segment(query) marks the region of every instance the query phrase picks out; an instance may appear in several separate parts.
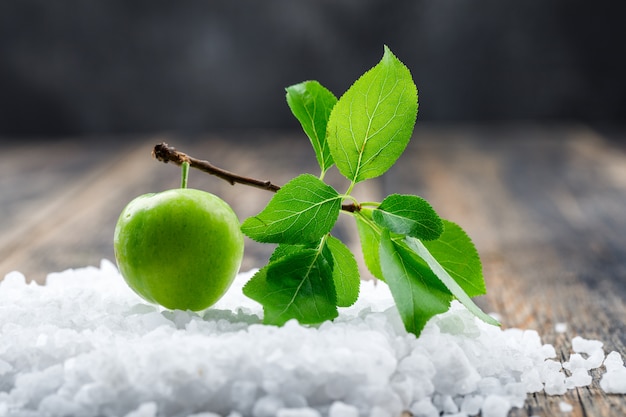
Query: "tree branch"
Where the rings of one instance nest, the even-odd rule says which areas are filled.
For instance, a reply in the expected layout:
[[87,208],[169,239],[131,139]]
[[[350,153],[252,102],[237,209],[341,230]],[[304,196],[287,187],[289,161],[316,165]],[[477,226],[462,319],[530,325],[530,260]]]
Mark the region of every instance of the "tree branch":
[[[184,162],[188,162],[190,167],[200,170],[204,172],[218,177],[226,181],[232,185],[239,184],[245,185],[273,192],[276,192],[281,188],[269,181],[259,180],[254,178],[242,176],[215,166],[208,161],[194,158],[182,152],[178,151],[173,147],[164,142],[154,146],[152,153],[153,157],[158,160],[165,163],[172,162],[179,166]],[[342,210],[350,212],[354,212],[359,209],[355,203],[342,205]]]

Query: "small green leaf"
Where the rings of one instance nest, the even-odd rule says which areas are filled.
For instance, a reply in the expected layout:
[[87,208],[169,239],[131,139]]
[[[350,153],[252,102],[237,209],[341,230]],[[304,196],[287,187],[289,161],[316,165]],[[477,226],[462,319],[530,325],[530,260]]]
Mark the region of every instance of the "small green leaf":
[[405,149],[412,134],[418,109],[417,90],[408,69],[393,54],[386,45],[381,61],[357,80],[339,100],[332,110],[328,124],[327,139],[332,157],[340,172],[354,183],[381,175],[393,165]]
[[447,311],[453,296],[445,289],[441,290],[438,280],[429,267],[421,262],[414,253],[404,246],[393,241],[390,237],[389,231],[383,230],[380,241],[380,261],[382,270],[404,324],[407,331],[418,336],[430,318],[436,315]]
[[443,231],[443,224],[442,220],[427,201],[420,197],[412,195],[406,195],[392,194],[385,198],[377,209],[373,213],[373,220],[379,225],[390,230],[391,232],[410,236],[424,240],[433,240],[438,238]]
[[243,291],[246,296],[262,304],[264,308],[264,320],[265,324],[281,325],[291,319],[295,319],[304,324],[313,324],[332,319],[338,316],[336,297],[331,267],[318,250],[312,249],[304,249],[284,256],[273,262],[257,272],[253,277],[244,287]]
[[[364,218],[358,215],[355,218],[363,255],[363,258],[368,269],[373,276],[384,281],[383,273],[381,271],[379,254],[380,238],[380,233],[372,227],[372,225]],[[362,209],[361,214],[365,216],[367,214]]]
[[[483,312],[471,299],[461,286],[457,282],[429,251],[425,245],[419,240],[408,236],[405,240],[406,244],[420,257],[423,259],[437,277],[464,306],[477,317],[489,324],[495,325],[499,325],[497,320]],[[446,260],[447,263],[453,262],[449,256]],[[463,259],[459,259],[458,262],[463,262]]]
[[326,241],[326,247],[330,250],[330,254],[332,261],[333,274],[334,284],[337,296],[337,306],[342,307],[348,307],[355,303],[358,298],[360,286],[360,278],[357,263],[350,249],[338,239],[330,235]]
[[327,124],[331,111],[338,99],[317,81],[306,81],[286,88],[286,96],[287,102],[293,114],[299,121],[304,131],[309,138],[314,149],[321,171],[324,172],[330,168],[333,164],[333,160],[326,140]]
[[333,188],[311,174],[302,174],[289,182],[276,193],[262,212],[245,220],[241,228],[244,234],[258,242],[297,244],[315,242],[330,231],[337,220],[341,206],[342,198]]

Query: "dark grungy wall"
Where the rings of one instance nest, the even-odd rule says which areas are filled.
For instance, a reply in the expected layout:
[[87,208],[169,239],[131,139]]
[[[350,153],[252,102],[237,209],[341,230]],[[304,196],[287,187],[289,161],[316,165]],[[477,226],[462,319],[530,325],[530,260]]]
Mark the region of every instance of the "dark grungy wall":
[[576,121],[591,123],[623,123],[626,106],[625,26],[626,2],[563,0],[314,0],[206,0],[202,1],[128,0],[89,1],[3,0],[0,4],[0,136],[53,136],[98,133],[128,133],[162,131],[198,132],[221,128],[289,128],[297,126],[284,101],[284,87],[308,79],[316,79],[340,96],[357,77],[380,60],[386,43],[412,72],[420,94],[420,120],[444,122],[480,122],[509,120]]

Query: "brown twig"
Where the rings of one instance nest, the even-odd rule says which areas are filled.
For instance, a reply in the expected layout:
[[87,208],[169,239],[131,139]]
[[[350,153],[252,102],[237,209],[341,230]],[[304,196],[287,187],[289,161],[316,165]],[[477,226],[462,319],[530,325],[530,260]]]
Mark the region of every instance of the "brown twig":
[[180,166],[184,162],[188,162],[190,167],[198,169],[204,172],[218,177],[228,182],[232,185],[237,183],[274,192],[278,191],[280,187],[270,182],[242,176],[217,167],[205,160],[199,160],[179,151],[165,143],[161,143],[154,147],[152,154],[156,159],[165,163],[172,162]]
[[[172,162],[179,166],[188,161],[190,167],[195,168],[204,172],[218,177],[226,181],[232,185],[241,184],[273,192],[276,192],[281,188],[269,181],[260,180],[239,175],[215,166],[208,161],[197,159],[177,150],[166,143],[156,144],[153,149],[152,154],[155,159],[165,163]],[[343,204],[342,210],[350,212],[358,211],[357,204]]]

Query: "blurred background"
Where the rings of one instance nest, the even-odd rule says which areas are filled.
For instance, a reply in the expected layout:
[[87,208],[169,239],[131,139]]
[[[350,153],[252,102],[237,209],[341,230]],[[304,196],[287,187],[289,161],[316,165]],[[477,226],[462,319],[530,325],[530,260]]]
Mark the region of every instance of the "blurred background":
[[611,126],[623,124],[626,107],[625,3],[604,1],[560,0],[400,0],[318,0],[314,1],[270,0],[205,1],[123,0],[93,1],[3,0],[0,4],[0,138],[50,138],[104,134],[128,134],[164,131],[190,133],[236,128],[298,128],[284,101],[284,87],[308,79],[317,79],[339,97],[359,75],[379,61],[386,43],[412,72],[420,94],[420,120],[445,123],[531,121]]

